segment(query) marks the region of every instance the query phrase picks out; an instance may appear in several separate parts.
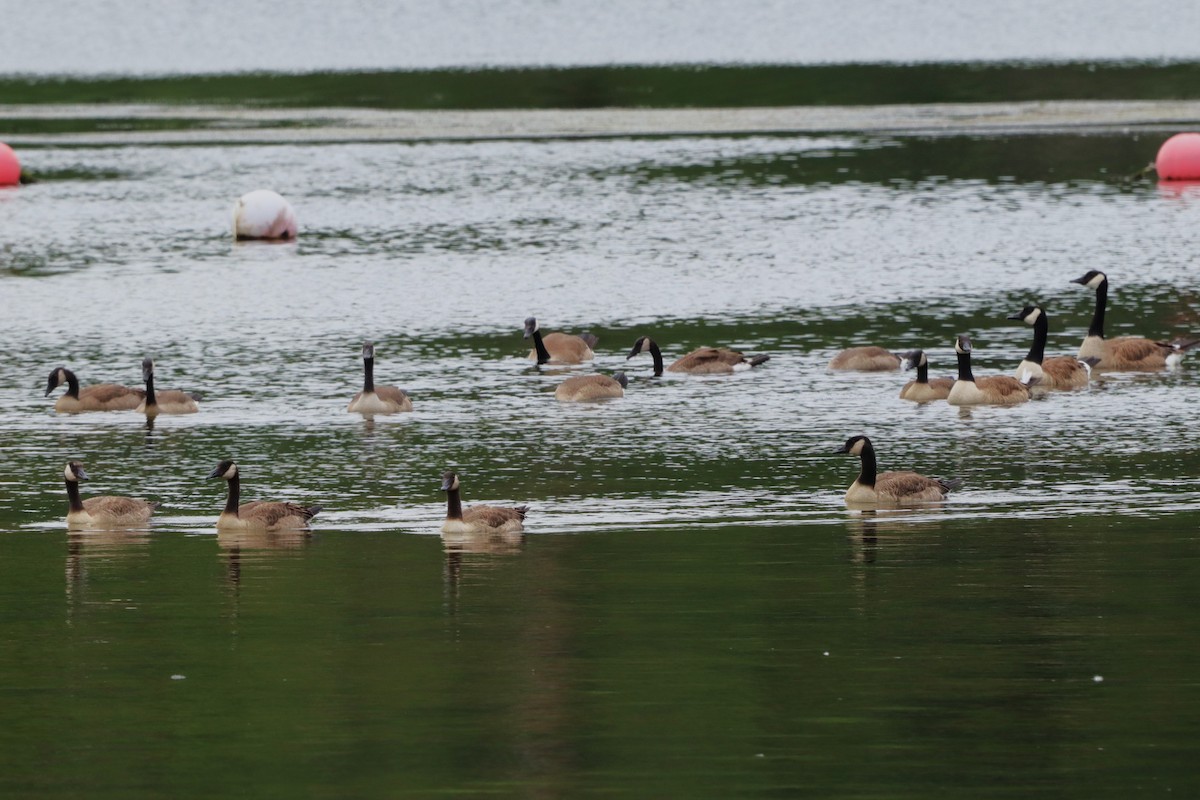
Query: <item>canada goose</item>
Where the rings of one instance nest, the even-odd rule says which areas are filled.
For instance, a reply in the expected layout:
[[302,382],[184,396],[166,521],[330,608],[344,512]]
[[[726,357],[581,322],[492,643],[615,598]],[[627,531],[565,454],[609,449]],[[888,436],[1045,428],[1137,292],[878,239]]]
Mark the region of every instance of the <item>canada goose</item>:
[[1103,337],[1108,288],[1108,279],[1103,272],[1092,270],[1071,282],[1095,289],[1096,295],[1095,311],[1087,334],[1079,350],[1079,359],[1098,358],[1094,368],[1104,370],[1125,371],[1156,370],[1177,365],[1182,359],[1186,352],[1200,343],[1200,339],[1179,339],[1169,342],[1130,336],[1107,340]]
[[484,505],[476,505],[463,510],[460,497],[460,480],[454,471],[448,471],[443,474],[441,490],[447,492],[447,515],[441,530],[446,533],[492,532],[499,533],[523,531],[523,521],[528,510],[528,506],[508,507],[500,507]]
[[363,342],[362,351],[364,378],[362,391],[355,394],[347,410],[367,415],[411,412],[413,408],[411,400],[403,390],[393,386],[375,386],[373,379],[374,349],[373,342]]
[[158,503],[134,498],[107,495],[81,500],[78,483],[90,479],[79,461],[69,461],[66,466],[64,472],[69,505],[66,521],[69,527],[116,528],[146,525]]
[[59,366],[50,373],[48,380],[45,396],[49,396],[53,390],[63,383],[68,385],[67,392],[56,400],[54,408],[58,413],[75,413],[99,411],[132,410],[138,408],[146,394],[142,390],[114,384],[98,384],[87,387],[81,390],[76,376],[71,370]]
[[1048,316],[1040,306],[1026,306],[1021,312],[1007,316],[1008,320],[1020,320],[1034,327],[1034,341],[1026,357],[1018,366],[1015,372],[1016,379],[1024,381],[1030,378],[1037,378],[1037,387],[1052,389],[1071,389],[1087,386],[1092,364],[1069,356],[1043,358],[1048,334]]
[[154,385],[154,362],[149,356],[142,361],[143,380],[145,384],[145,398],[136,410],[144,413],[148,417],[154,417],[160,414],[186,414],[195,413],[199,410],[195,396],[181,391],[171,390],[156,392]]
[[[725,348],[701,347],[679,358],[668,367],[667,371],[695,374],[728,374],[733,372],[746,370],[770,360],[770,355],[760,355],[747,358],[741,353]],[[656,342],[647,336],[641,336],[636,341],[627,357],[627,361],[640,353],[648,350],[653,358],[655,376],[661,376],[665,367],[661,351]]]
[[927,358],[923,350],[917,349],[907,352],[904,356],[904,370],[917,367],[917,378],[904,385],[900,392],[899,397],[905,400],[922,403],[946,399],[954,382],[951,378],[937,378],[930,380],[928,376],[928,363]]
[[536,318],[530,317],[525,320],[524,331],[524,338],[533,338],[534,348],[528,356],[539,364],[555,363],[560,364],[576,364],[593,359],[594,354],[592,349],[598,341],[597,337],[589,333],[585,333],[578,336],[555,332],[542,336]]
[[962,484],[961,479],[939,479],[927,477],[911,471],[878,473],[876,457],[872,443],[865,435],[851,436],[837,453],[856,455],[861,458],[861,472],[846,492],[845,499],[848,504],[875,505],[905,505],[944,499],[945,495]]
[[893,371],[899,369],[903,363],[900,356],[883,348],[875,346],[861,346],[846,349],[835,355],[828,364],[828,368],[834,370],[857,371]]
[[622,397],[628,380],[624,372],[617,372],[612,376],[597,374],[569,377],[556,388],[555,395],[557,400],[567,402],[580,402]]
[[232,460],[222,460],[206,479],[224,479],[228,485],[227,502],[217,521],[217,529],[258,529],[263,530],[296,529],[308,527],[308,521],[322,509],[320,505],[305,507],[293,503],[257,501],[239,505],[240,493],[240,479],[237,465]]
[[1009,376],[992,376],[975,379],[971,369],[971,342],[967,335],[959,335],[956,340],[955,348],[958,360],[958,376],[947,397],[947,402],[952,405],[1014,405],[1028,401],[1030,397],[1029,385]]

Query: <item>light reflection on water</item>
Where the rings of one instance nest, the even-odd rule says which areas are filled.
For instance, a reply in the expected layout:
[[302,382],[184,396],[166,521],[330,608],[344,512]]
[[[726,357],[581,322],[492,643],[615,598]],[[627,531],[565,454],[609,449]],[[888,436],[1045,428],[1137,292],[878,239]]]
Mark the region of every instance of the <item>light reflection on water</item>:
[[[897,183],[808,184],[783,172],[768,181],[747,180],[744,165],[837,157],[869,173],[883,172],[876,159],[905,159],[904,138],[682,137],[671,139],[200,148],[117,148],[36,150],[40,169],[120,170],[126,179],[53,182],[25,187],[5,205],[5,252],[32,269],[4,280],[6,319],[0,342],[10,356],[0,367],[1,431],[0,472],[14,489],[0,499],[0,514],[23,526],[58,517],[60,461],[81,456],[96,477],[88,491],[144,494],[165,501],[155,528],[207,526],[223,500],[223,488],[201,480],[217,459],[234,456],[244,467],[246,496],[324,504],[317,528],[436,532],[442,511],[436,476],[450,466],[464,473],[466,501],[531,503],[530,532],[556,533],[731,524],[841,523],[841,495],[858,465],[831,452],[853,432],[874,437],[883,469],[904,468],[966,480],[936,518],[1169,513],[1194,499],[1178,481],[1192,469],[1199,436],[1187,423],[1196,367],[1156,376],[1107,376],[1082,392],[1053,395],[1013,409],[916,407],[895,397],[908,375],[832,374],[823,367],[834,351],[855,343],[927,350],[933,375],[953,374],[953,335],[969,331],[977,342],[977,374],[1010,370],[1029,346],[1030,329],[1003,319],[1032,298],[1053,316],[1049,353],[1073,353],[1090,315],[1092,295],[1068,282],[1092,267],[1113,277],[1109,332],[1169,336],[1198,326],[1190,243],[1177,232],[1194,210],[1192,200],[1086,181],[998,183],[949,176]],[[38,389],[51,367],[64,363],[88,381],[137,382],[142,355],[154,355],[162,384],[203,393],[202,413],[145,424],[131,413],[55,417]],[[632,377],[624,399],[582,407],[558,404],[551,391],[568,371],[531,367],[520,325],[532,313],[549,329],[591,330],[601,337],[593,369]],[[224,230],[233,196],[254,185],[272,185],[290,198],[301,216],[302,238],[290,245],[233,245]],[[727,378],[651,377],[649,359],[624,357],[641,334],[654,335],[670,358],[705,343],[773,355],[763,367]],[[378,345],[377,380],[402,386],[414,397],[415,413],[364,421],[344,408],[361,381],[359,345],[367,337]]]

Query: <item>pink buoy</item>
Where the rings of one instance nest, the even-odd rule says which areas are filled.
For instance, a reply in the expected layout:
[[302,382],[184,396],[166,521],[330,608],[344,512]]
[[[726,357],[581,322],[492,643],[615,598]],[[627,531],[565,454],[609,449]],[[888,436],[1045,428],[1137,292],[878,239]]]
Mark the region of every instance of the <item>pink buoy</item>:
[[18,158],[13,150],[6,144],[0,142],[0,186],[18,185],[20,181],[21,170]]
[[292,240],[296,237],[298,230],[295,215],[291,206],[281,195],[269,190],[255,190],[244,195],[238,199],[233,210],[233,232],[236,239]]
[[1200,180],[1200,133],[1179,133],[1169,138],[1159,149],[1154,165],[1160,180],[1168,181],[1187,180]]

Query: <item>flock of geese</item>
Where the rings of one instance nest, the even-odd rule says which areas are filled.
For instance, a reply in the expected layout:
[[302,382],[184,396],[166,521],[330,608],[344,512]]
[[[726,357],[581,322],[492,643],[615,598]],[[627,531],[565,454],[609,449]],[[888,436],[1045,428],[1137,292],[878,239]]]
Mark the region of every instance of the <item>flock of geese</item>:
[[[1034,330],[1034,343],[1012,375],[974,377],[971,364],[971,342],[967,335],[957,335],[955,343],[958,370],[957,379],[929,379],[927,358],[921,349],[910,351],[901,356],[878,347],[851,348],[836,355],[829,364],[831,369],[873,371],[917,368],[917,378],[902,387],[899,398],[919,403],[942,400],[958,406],[987,405],[1010,406],[1026,402],[1038,391],[1070,390],[1088,386],[1093,371],[1157,371],[1177,365],[1188,351],[1200,343],[1200,339],[1155,340],[1132,336],[1105,339],[1104,329],[1109,279],[1103,272],[1092,270],[1071,282],[1096,290],[1095,310],[1089,328],[1076,356],[1044,357],[1050,321],[1044,309],[1033,304],[1006,318],[1030,324]],[[961,479],[938,479],[907,471],[879,473],[873,444],[863,435],[849,438],[839,452],[861,458],[861,472],[846,493],[846,504],[858,507],[901,506],[940,500],[962,483]]]
[[[1093,370],[1152,371],[1174,366],[1200,339],[1159,341],[1136,337],[1104,338],[1108,280],[1105,274],[1094,270],[1073,281],[1096,291],[1096,305],[1090,328],[1076,356],[1044,357],[1050,321],[1044,309],[1034,304],[1007,318],[1033,326],[1034,343],[1013,374],[975,377],[971,364],[972,343],[966,334],[956,337],[957,379],[929,379],[929,361],[921,349],[899,355],[876,346],[854,347],[840,352],[828,363],[831,370],[886,371],[915,368],[917,377],[903,386],[899,398],[921,404],[943,400],[952,405],[1014,405],[1028,401],[1035,392],[1086,387]],[[161,414],[190,414],[199,411],[198,396],[178,390],[157,391],[154,384],[154,361],[148,357],[142,363],[144,390],[107,383],[81,388],[76,374],[61,366],[49,373],[46,396],[65,383],[67,391],[54,402],[58,413],[133,410],[151,419]],[[914,472],[878,472],[874,446],[866,436],[852,436],[839,452],[859,457],[862,469],[845,495],[848,506],[899,506],[942,500],[962,480],[930,478]],[[217,529],[271,531],[305,529],[322,507],[280,502],[242,502],[238,466],[231,460],[223,460],[207,477],[227,483],[227,501],[217,520]],[[64,469],[69,508],[66,520],[71,528],[116,529],[147,525],[157,504],[136,498],[108,495],[82,499],[78,484],[89,479],[82,463],[71,460]],[[440,489],[447,494],[447,514],[441,530],[449,534],[521,532],[528,507],[462,506],[459,476],[450,470],[443,475]],[[625,360],[649,352],[655,377],[667,372],[709,375],[727,374],[756,367],[770,359],[769,355],[748,356],[726,348],[701,347],[666,365],[659,344],[644,335],[637,339]],[[535,317],[525,320],[524,336],[534,344],[528,356],[539,365],[576,365],[592,360],[597,338],[590,334],[542,333]],[[374,383],[374,344],[362,344],[363,387],[350,401],[347,411],[369,416],[413,411],[412,399],[400,388]],[[587,402],[623,396],[628,380],[622,371],[612,375],[592,374],[569,377],[556,388],[555,397],[562,402]]]
[[[146,357],[142,363],[144,389],[114,384],[97,384],[82,388],[76,375],[65,367],[56,367],[47,378],[46,397],[64,384],[67,390],[54,402],[55,411],[66,414],[131,410],[144,414],[149,421],[160,415],[189,414],[199,412],[199,396],[178,390],[159,391],[155,388],[153,359]],[[241,503],[241,487],[238,466],[233,460],[224,460],[206,477],[226,481],[227,501],[217,520],[217,530],[283,531],[305,529],[321,507],[274,501]],[[68,499],[67,526],[77,529],[116,529],[146,526],[158,503],[124,496],[105,495],[82,499],[78,483],[89,479],[82,462],[70,460],[63,469]],[[441,490],[447,494],[447,514],[441,530],[448,534],[483,533],[505,535],[522,531],[528,506],[505,507],[480,505],[464,508],[461,501],[460,478],[451,470],[442,475]],[[525,320],[524,336],[534,343],[528,357],[540,365],[573,365],[593,360],[597,338],[591,334],[573,335],[557,332],[542,334],[535,318]],[[372,342],[362,344],[363,389],[352,397],[346,411],[368,417],[413,411],[413,404],[406,392],[396,386],[376,385],[374,377],[375,350]],[[666,367],[667,371],[697,374],[725,374],[764,363],[770,356],[747,357],[726,348],[703,347],[688,354]],[[622,396],[628,381],[623,372],[612,376],[594,374],[569,377],[556,388],[555,397],[564,402],[592,401]],[[662,375],[665,363],[659,346],[647,337],[638,338],[628,358],[647,350],[652,355],[656,377]]]

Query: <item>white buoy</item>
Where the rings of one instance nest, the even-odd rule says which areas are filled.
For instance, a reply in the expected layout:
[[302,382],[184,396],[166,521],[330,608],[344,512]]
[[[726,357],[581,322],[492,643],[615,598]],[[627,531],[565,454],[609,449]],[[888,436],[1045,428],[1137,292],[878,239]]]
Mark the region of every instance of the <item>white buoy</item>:
[[298,231],[294,211],[288,202],[278,193],[268,190],[255,190],[244,195],[238,199],[233,210],[233,232],[236,240],[254,239],[277,240],[290,240],[295,238]]

